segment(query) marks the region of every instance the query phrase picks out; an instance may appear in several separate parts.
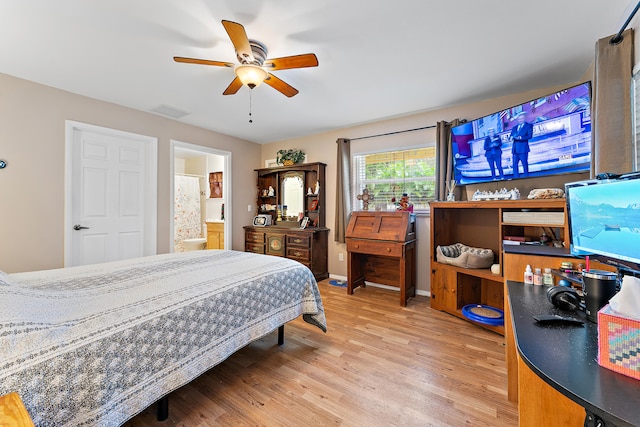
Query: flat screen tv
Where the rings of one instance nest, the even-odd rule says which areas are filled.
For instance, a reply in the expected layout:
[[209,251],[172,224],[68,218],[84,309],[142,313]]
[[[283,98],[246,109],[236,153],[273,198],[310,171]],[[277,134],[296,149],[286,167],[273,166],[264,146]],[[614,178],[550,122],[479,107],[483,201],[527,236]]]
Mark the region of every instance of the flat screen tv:
[[569,173],[589,171],[591,160],[591,89],[590,81],[477,119],[452,128],[452,147],[454,162],[454,174],[456,183],[460,185]]
[[565,184],[570,236],[571,253],[578,256],[590,255],[602,261],[633,272],[640,272],[640,173],[622,175],[619,179],[591,180]]

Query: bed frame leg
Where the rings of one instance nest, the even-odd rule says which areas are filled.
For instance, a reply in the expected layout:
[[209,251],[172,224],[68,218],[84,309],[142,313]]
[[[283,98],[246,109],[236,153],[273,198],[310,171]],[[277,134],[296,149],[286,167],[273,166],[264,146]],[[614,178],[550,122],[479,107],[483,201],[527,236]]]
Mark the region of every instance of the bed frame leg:
[[278,345],[283,345],[284,343],[284,324],[278,328]]
[[160,421],[164,421],[168,418],[169,412],[169,403],[168,396],[163,397],[157,401],[158,406],[157,411],[157,420]]

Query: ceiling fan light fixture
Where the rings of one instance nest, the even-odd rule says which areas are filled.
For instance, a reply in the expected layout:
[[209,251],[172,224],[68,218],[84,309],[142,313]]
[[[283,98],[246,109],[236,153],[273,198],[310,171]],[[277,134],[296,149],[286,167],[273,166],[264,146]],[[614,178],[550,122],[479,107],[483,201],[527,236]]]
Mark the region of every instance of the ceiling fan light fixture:
[[263,81],[267,79],[268,73],[261,67],[256,65],[250,64],[242,64],[235,67],[235,73],[242,83],[252,89],[260,85]]

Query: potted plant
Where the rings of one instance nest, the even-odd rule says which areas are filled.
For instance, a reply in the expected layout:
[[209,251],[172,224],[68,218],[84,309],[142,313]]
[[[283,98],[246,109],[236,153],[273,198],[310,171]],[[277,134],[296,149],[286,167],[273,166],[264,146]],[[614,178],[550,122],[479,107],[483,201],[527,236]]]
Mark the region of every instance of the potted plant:
[[303,162],[305,158],[305,153],[298,149],[282,149],[277,152],[276,162],[285,166],[289,166]]

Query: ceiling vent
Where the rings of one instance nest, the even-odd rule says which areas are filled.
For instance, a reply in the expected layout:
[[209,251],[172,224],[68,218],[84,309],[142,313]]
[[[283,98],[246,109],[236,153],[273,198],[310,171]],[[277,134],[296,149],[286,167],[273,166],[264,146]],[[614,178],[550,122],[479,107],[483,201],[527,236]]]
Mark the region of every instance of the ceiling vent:
[[190,114],[190,113],[181,110],[177,108],[165,105],[161,105],[150,110],[150,111],[156,113],[175,119],[179,119]]

